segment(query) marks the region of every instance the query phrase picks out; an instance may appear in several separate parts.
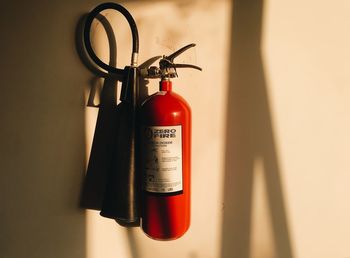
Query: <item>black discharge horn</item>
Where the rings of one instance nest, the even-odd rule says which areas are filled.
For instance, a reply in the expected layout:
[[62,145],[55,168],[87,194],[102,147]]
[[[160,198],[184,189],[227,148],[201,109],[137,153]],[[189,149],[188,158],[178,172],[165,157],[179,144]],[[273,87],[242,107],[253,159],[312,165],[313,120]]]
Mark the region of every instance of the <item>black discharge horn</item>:
[[[138,78],[139,72],[137,66],[137,60],[139,49],[139,41],[138,32],[135,21],[129,12],[121,5],[114,3],[103,3],[92,10],[87,16],[84,29],[84,43],[86,51],[94,63],[99,67],[108,72],[111,77],[122,78],[121,102],[116,106],[116,117],[111,119],[117,119],[117,128],[115,134],[115,146],[113,156],[111,162],[111,168],[107,176],[107,180],[101,213],[102,216],[114,219],[122,226],[139,226],[140,217],[139,210],[139,185],[136,165],[138,164],[137,159],[137,142],[136,112],[138,96]],[[97,57],[92,47],[90,39],[90,31],[93,20],[103,11],[108,9],[112,9],[121,13],[126,19],[130,25],[132,36],[132,47],[131,64],[123,69],[116,68],[105,63]]]

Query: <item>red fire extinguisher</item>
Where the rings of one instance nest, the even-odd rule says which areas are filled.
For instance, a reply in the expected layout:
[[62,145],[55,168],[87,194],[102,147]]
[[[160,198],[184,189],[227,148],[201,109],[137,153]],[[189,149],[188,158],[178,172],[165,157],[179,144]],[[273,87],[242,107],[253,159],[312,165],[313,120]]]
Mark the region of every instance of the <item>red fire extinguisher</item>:
[[[147,67],[160,57],[151,58],[142,65],[137,66],[137,58],[139,50],[138,30],[135,21],[129,12],[121,5],[109,2],[101,4],[94,8],[87,16],[84,29],[84,48],[95,65],[109,73],[103,75],[110,79],[119,78],[122,82],[121,103],[115,107],[116,115],[110,119],[117,119],[118,125],[115,135],[115,147],[103,161],[110,162],[110,171],[105,171],[108,176],[105,180],[106,184],[101,211],[102,216],[114,219],[121,225],[129,227],[138,226],[140,221],[139,210],[141,206],[141,223],[143,231],[151,238],[161,240],[172,240],[180,237],[188,230],[190,223],[190,181],[191,159],[191,111],[187,102],[180,96],[172,91],[172,78],[177,77],[177,68],[193,68],[201,71],[200,67],[188,64],[175,64],[174,59],[188,49],[196,45],[191,43],[168,56],[163,56],[159,62],[159,67],[153,66]],[[132,34],[132,46],[131,65],[121,69],[108,65],[98,58],[93,49],[90,40],[90,31],[93,20],[105,9],[113,9],[123,14],[130,26]],[[160,91],[148,98],[142,105],[139,111],[138,102],[139,83],[140,76],[144,78],[160,78]],[[144,181],[140,192],[140,181]],[[139,195],[142,191],[141,204]],[[96,170],[101,167],[95,165]]]
[[143,180],[142,209],[141,225],[144,232],[151,238],[159,240],[171,240],[179,238],[188,230],[190,223],[190,182],[191,160],[191,110],[189,104],[179,95],[172,91],[172,83],[171,78],[177,77],[176,68],[192,68],[201,70],[201,68],[193,65],[183,64],[174,64],[174,58],[190,48],[195,46],[195,44],[191,44],[182,48],[169,56],[163,56],[159,63],[159,68],[153,66],[144,71],[141,70],[141,76],[148,78],[160,78],[159,91],[148,98],[142,105],[139,114],[140,127],[141,161],[141,172]]

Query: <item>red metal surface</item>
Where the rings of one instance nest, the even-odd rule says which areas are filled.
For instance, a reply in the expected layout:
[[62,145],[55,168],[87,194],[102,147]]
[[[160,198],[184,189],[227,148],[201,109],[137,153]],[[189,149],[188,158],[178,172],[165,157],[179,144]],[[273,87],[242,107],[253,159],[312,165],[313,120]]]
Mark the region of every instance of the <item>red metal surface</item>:
[[188,229],[190,225],[190,181],[191,159],[191,111],[189,106],[185,100],[177,94],[171,91],[172,85],[170,81],[160,81],[160,90],[164,92],[153,95],[143,103],[140,113],[140,120],[142,125],[147,126],[163,126],[182,125],[182,163],[183,193],[177,195],[167,196],[155,193],[149,193],[143,190],[142,209],[142,216],[141,225],[144,232],[151,238],[159,240],[171,240],[181,237]]

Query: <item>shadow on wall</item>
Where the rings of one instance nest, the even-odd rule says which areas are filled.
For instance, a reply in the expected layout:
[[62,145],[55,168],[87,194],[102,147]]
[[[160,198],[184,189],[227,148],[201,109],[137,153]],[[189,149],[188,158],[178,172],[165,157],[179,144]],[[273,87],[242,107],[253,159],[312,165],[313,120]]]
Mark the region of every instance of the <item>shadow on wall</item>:
[[264,175],[269,206],[276,257],[282,258],[293,258],[293,253],[291,247],[284,201],[273,131],[261,53],[261,42],[263,7],[263,0],[235,0],[233,5],[233,18],[232,23],[230,71],[228,101],[225,174],[224,191],[224,213],[222,229],[222,258],[249,258],[251,254],[250,246],[251,236],[252,200],[252,188],[254,177],[253,171],[255,158],[261,158],[264,165]]
[[77,7],[66,0],[48,4],[41,2],[39,9],[37,3],[23,1],[20,5],[14,2],[6,2],[6,12],[0,16],[0,28],[6,37],[2,37],[1,42],[0,76],[2,80],[1,87],[3,107],[0,111],[1,120],[0,135],[0,200],[1,204],[0,217],[0,257],[13,258],[23,257],[32,258],[42,257],[59,258],[86,258],[86,242],[85,213],[77,206],[85,163],[85,130],[83,96],[84,85],[86,76],[74,49],[74,29]]

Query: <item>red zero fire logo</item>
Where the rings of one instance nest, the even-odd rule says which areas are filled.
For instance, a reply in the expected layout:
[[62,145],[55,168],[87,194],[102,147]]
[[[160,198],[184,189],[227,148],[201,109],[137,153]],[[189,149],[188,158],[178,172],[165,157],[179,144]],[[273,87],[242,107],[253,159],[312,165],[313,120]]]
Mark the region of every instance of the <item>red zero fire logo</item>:
[[164,138],[175,138],[176,136],[176,129],[157,129],[148,127],[144,129],[144,134],[147,139]]

